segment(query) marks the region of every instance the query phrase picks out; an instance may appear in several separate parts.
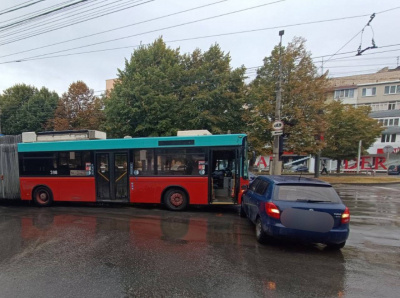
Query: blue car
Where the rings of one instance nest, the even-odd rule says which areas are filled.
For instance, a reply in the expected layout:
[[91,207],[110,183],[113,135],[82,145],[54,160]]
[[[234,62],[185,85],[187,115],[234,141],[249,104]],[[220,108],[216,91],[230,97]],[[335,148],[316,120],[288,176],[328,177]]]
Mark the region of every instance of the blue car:
[[340,249],[344,247],[349,234],[350,211],[343,203],[331,184],[319,180],[294,176],[258,176],[245,192],[242,197],[240,213],[242,217],[247,217],[255,224],[256,238],[260,243],[265,244],[272,238],[283,238],[312,243],[322,243],[333,249]]

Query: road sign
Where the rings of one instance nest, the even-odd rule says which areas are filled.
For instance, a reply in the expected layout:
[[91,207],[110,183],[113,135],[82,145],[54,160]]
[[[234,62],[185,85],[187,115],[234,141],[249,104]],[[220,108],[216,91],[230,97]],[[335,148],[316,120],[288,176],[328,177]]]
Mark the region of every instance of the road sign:
[[284,134],[283,133],[283,131],[281,130],[275,130],[277,131],[273,131],[271,132],[273,136],[280,135]]
[[394,149],[392,146],[388,145],[384,147],[383,150],[384,153],[393,153]]
[[278,131],[279,131],[283,130],[284,124],[282,121],[276,120],[278,121],[275,121],[272,125],[273,130]]

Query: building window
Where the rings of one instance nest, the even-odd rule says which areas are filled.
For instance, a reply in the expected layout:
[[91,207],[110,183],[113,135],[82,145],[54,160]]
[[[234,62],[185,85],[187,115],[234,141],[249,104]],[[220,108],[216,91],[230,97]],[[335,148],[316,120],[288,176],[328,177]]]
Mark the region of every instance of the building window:
[[385,86],[384,93],[385,94],[393,94],[400,93],[400,85],[393,85],[391,86]]
[[343,89],[339,90],[335,90],[334,97],[335,99],[342,98],[353,98],[354,96],[354,89]]
[[400,118],[380,118],[376,120],[378,121],[378,123],[382,126],[399,126],[400,120]]
[[381,138],[381,142],[383,143],[396,142],[396,134],[382,134]]
[[370,87],[366,88],[363,88],[362,91],[362,95],[363,97],[374,96],[376,95],[376,87]]

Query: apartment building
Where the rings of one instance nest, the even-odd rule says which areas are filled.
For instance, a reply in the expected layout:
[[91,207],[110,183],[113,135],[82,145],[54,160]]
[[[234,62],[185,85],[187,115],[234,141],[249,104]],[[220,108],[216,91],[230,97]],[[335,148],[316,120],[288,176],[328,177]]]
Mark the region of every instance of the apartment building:
[[[365,164],[370,164],[377,170],[385,170],[386,166],[386,155],[383,148],[388,145],[392,146],[395,154],[400,151],[400,67],[393,69],[385,68],[375,73],[360,75],[335,78],[331,79],[330,86],[327,95],[327,101],[340,100],[345,104],[350,104],[356,106],[371,106],[371,117],[376,119],[385,129],[382,134],[368,150],[369,156],[364,157],[362,163]],[[400,159],[396,156],[392,156],[391,159]]]

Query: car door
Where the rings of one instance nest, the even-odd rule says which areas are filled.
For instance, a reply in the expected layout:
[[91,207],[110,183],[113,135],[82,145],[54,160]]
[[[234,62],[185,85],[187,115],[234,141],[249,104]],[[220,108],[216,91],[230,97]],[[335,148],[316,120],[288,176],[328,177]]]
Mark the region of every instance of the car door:
[[250,205],[253,199],[252,198],[253,195],[256,188],[256,187],[260,181],[260,178],[256,178],[249,186],[248,190],[245,193],[242,198],[243,200],[243,208],[248,218],[250,218],[251,213],[250,215],[251,210]]
[[269,186],[269,182],[264,180],[260,180],[260,181],[255,187],[255,189],[252,196],[251,195],[251,200],[249,206],[250,210],[250,214],[249,218],[255,223],[256,219],[260,212],[260,208],[264,208],[264,204],[266,200],[266,196],[265,195],[267,190]]

